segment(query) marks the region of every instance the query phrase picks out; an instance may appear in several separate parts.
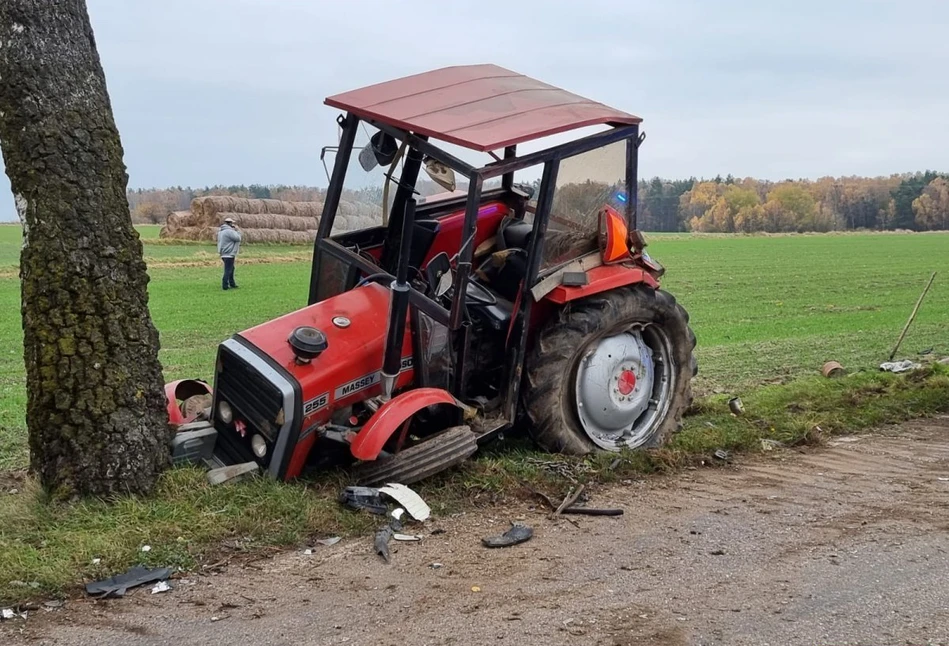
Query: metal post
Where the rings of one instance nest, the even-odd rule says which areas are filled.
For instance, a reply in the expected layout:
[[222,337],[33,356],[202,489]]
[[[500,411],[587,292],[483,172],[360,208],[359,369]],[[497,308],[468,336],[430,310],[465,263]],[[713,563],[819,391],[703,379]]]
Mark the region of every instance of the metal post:
[[[506,190],[510,190],[513,188],[514,172],[510,171],[502,176],[502,188]],[[504,152],[504,160],[511,160],[516,158],[516,146],[515,145],[505,147]]]
[[517,318],[515,331],[518,335],[514,361],[508,369],[507,380],[507,394],[504,402],[506,418],[513,420],[515,416],[527,346],[529,322],[533,298],[530,291],[537,279],[542,261],[544,240],[555,193],[560,160],[556,159],[546,163],[544,167],[535,215],[532,235],[528,251],[528,265],[522,289],[519,311],[513,313]]
[[342,122],[342,133],[330,183],[328,187],[317,235],[314,242],[308,301],[309,306],[317,301],[321,260],[320,255],[320,242],[330,235],[343,188],[347,168],[350,160],[359,120],[355,115],[348,113]]
[[626,211],[627,225],[632,232],[637,229],[638,213],[638,151],[639,141],[637,124],[634,131],[634,136],[630,137],[626,142],[626,178],[627,192]]

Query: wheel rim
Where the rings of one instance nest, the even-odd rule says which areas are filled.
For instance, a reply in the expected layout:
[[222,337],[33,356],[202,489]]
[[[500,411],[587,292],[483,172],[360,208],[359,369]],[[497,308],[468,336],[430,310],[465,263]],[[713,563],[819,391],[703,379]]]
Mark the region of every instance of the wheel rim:
[[668,410],[672,388],[672,370],[671,347],[668,337],[661,327],[654,325],[637,325],[609,332],[593,341],[583,350],[576,366],[574,384],[576,413],[581,426],[588,438],[601,448],[612,451],[642,446],[651,438],[656,427],[664,418]]

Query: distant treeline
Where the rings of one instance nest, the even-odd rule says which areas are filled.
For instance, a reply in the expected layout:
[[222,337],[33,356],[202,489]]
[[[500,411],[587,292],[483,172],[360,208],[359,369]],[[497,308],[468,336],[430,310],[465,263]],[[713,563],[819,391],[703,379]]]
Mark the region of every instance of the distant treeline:
[[[740,232],[797,232],[868,229],[873,230],[949,230],[949,177],[935,172],[927,171],[886,177],[828,177],[815,180],[790,180],[775,182],[750,178],[738,179],[731,176],[706,179],[669,180],[657,178],[641,181],[639,189],[639,228],[652,231]],[[201,189],[181,188],[129,190],[129,200],[135,222],[162,223],[169,212],[188,209],[192,198],[202,195],[228,195],[296,201],[321,201],[324,189],[299,186],[214,186]],[[592,183],[572,187],[578,201],[585,193],[600,194],[605,187]],[[375,202],[377,189],[366,189],[366,201]]]

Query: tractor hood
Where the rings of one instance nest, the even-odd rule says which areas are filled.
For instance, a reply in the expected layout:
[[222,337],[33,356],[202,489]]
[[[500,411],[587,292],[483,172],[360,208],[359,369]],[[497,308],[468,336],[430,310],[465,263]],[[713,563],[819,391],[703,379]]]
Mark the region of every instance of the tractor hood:
[[[238,335],[254,346],[295,379],[302,390],[302,429],[327,420],[333,411],[379,394],[387,322],[391,293],[386,287],[370,283],[244,331]],[[289,340],[294,331],[301,328],[312,328],[302,331],[314,337],[313,329],[320,331],[318,348],[324,348],[308,361],[300,359]],[[407,331],[404,338],[402,368],[397,386],[403,386],[412,380],[411,334]]]

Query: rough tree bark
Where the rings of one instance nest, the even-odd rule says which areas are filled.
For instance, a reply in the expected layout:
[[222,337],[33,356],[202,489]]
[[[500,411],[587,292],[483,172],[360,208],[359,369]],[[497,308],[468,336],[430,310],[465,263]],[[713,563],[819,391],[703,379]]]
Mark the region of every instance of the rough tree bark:
[[170,460],[167,447],[171,432],[165,410],[161,367],[157,357],[159,338],[148,313],[147,278],[140,240],[132,225],[126,196],[127,178],[122,149],[84,0],[0,0],[0,145],[24,233],[20,268],[27,390],[27,420],[32,468],[46,488],[59,497],[149,492]]

